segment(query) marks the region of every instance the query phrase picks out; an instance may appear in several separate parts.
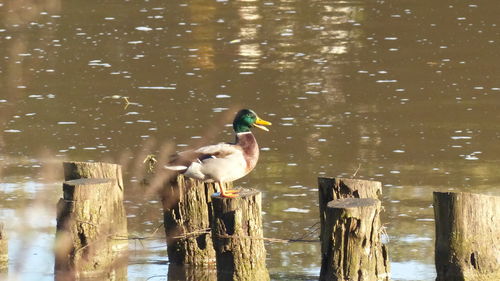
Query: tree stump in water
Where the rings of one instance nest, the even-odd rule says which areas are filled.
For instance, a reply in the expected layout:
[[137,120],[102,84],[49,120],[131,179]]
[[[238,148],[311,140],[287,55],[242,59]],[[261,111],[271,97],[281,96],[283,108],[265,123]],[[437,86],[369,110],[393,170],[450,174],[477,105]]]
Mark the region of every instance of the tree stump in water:
[[6,233],[4,228],[4,224],[0,222],[0,273],[5,272],[7,271],[8,267],[8,241]]
[[[167,242],[167,247],[169,262],[179,265],[187,264],[196,265],[215,265],[215,253],[213,247],[210,230],[212,201],[211,196],[216,190],[214,183],[205,183],[179,175],[176,179],[166,184],[161,195],[164,213],[164,224]],[[229,188],[233,185],[229,183],[224,188]]]
[[217,263],[217,279],[220,281],[241,281],[245,280],[252,281],[257,280],[262,281],[271,280],[265,264],[266,254],[263,238],[261,206],[261,193],[253,189],[241,189],[238,197],[234,198],[225,198],[218,195],[212,196],[213,203],[212,232]]
[[[323,177],[319,177],[318,180],[319,205],[320,215],[320,224],[321,228],[320,233],[320,237],[323,237],[326,215],[327,204],[333,200],[349,198],[369,198],[378,199],[379,195],[382,194],[382,186],[381,182],[364,180],[339,178]],[[323,253],[326,249],[322,249]]]
[[389,280],[389,264],[387,250],[380,240],[382,227],[381,229],[379,214],[381,207],[379,200],[371,198],[350,198],[331,201],[327,204],[324,231],[321,236],[322,250],[322,263],[320,276],[320,280]]
[[[126,274],[126,268],[114,269],[119,261],[122,254],[128,247],[126,217],[123,202],[123,187],[120,166],[112,164],[72,162],[73,163],[64,163],[66,181],[63,185],[63,195],[58,204],[57,226],[55,252],[56,259],[55,266],[57,280],[71,280],[75,278],[81,278],[99,276],[119,278]],[[91,178],[108,176],[111,178]],[[112,178],[119,175],[121,178]]]
[[451,280],[500,280],[500,197],[469,193],[434,192],[434,208],[436,232],[435,249],[435,261],[438,281]]
[[[111,179],[114,186],[111,191],[107,196],[113,202],[115,202],[113,211],[114,215],[113,221],[114,233],[118,236],[123,236],[125,239],[128,236],[126,212],[123,204],[124,188],[121,165],[109,163],[97,162],[64,162],[63,164],[65,181],[80,179]],[[128,250],[128,240],[123,239],[114,241],[116,251],[117,250]]]

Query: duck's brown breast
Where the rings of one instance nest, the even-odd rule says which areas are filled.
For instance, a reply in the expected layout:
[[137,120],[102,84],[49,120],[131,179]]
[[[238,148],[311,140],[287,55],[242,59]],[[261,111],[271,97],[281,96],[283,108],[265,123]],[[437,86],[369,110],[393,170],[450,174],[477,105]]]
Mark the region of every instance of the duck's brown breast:
[[259,148],[256,139],[252,133],[241,133],[237,135],[237,145],[242,149],[246,163],[246,169],[247,173],[254,169],[257,163],[259,156]]

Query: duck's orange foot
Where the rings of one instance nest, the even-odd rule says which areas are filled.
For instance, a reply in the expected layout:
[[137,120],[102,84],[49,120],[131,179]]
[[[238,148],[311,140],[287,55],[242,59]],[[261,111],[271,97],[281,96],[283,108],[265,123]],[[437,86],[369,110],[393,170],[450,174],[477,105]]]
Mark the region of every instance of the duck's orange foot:
[[239,190],[225,190],[220,193],[221,198],[222,197],[229,198],[233,198],[238,197]]

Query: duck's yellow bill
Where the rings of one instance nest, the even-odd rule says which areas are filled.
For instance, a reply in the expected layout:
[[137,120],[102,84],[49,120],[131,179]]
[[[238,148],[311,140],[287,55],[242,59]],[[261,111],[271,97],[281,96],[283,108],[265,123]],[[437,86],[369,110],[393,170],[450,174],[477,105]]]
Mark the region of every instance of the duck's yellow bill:
[[269,131],[270,130],[266,127],[262,126],[263,125],[272,125],[272,123],[264,120],[257,117],[257,119],[254,124],[254,126],[265,131]]

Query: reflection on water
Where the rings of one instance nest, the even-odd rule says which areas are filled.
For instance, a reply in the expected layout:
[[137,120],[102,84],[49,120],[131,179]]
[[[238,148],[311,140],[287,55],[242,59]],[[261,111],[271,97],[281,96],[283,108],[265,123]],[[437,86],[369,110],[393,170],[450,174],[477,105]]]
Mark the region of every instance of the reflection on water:
[[[140,236],[151,234],[161,222],[161,205],[140,186],[143,156],[169,144],[180,150],[202,143],[233,140],[230,122],[235,110],[241,107],[251,107],[275,124],[270,133],[255,132],[263,153],[255,171],[235,184],[263,190],[264,236],[280,238],[296,238],[308,233],[318,220],[316,176],[352,176],[384,182],[383,201],[394,280],[434,279],[433,256],[434,223],[431,202],[433,190],[455,190],[499,194],[499,163],[497,97],[500,92],[498,61],[498,16],[500,7],[494,3],[468,3],[420,1],[272,1],[241,0],[237,1],[104,1],[98,5],[82,1],[0,1],[0,220],[6,221],[11,239],[10,272],[24,279],[52,279],[51,242],[55,228],[55,207],[61,188],[60,162],[67,159],[109,161],[123,164],[127,179],[126,203],[130,232]],[[319,274],[319,245],[315,243],[269,244],[267,248],[269,269],[275,280],[314,280]],[[132,240],[128,274],[130,280],[143,280],[148,277],[165,280],[168,270],[163,237],[159,236],[142,244]],[[25,259],[38,266],[36,270],[22,264]],[[318,237],[312,230],[311,240]]]

